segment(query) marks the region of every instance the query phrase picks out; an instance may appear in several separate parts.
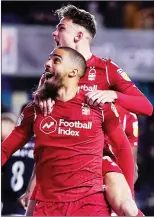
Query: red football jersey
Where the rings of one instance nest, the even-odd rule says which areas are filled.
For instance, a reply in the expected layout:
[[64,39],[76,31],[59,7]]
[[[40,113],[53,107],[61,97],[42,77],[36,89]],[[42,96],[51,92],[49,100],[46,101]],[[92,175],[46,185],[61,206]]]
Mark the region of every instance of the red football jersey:
[[117,111],[118,111],[120,120],[122,124],[123,129],[126,134],[128,139],[131,146],[132,147],[137,147],[138,145],[138,119],[136,115],[136,114],[129,112],[122,107],[118,105],[116,105]]
[[[124,131],[129,141],[129,143],[131,146],[132,147],[137,147],[138,145],[138,121],[137,116],[133,113],[131,113],[126,110],[120,106],[118,105],[116,105],[116,108],[118,112],[121,124],[122,124],[123,131]],[[110,151],[111,149],[113,153],[117,153],[116,152],[111,144],[110,140],[109,139],[106,134],[105,139],[105,144],[107,147],[109,143]]]
[[[98,90],[112,90],[116,91],[118,98],[115,102],[120,105],[126,109],[127,110],[136,114],[145,115],[151,115],[153,111],[153,106],[137,87],[134,84],[130,79],[126,73],[114,63],[110,60],[102,59],[94,55],[92,55],[92,57],[88,60],[87,61],[87,67],[85,76],[80,80],[79,86],[86,92]],[[40,85],[44,83],[45,78],[44,74],[43,74],[40,80]]]
[[[2,166],[13,152],[20,148],[31,136],[33,132],[35,136],[34,156],[36,163],[36,178],[37,186],[36,199],[46,201],[73,201],[94,193],[102,191],[102,186],[103,182],[102,177],[102,156],[104,143],[104,132],[115,137],[116,133],[119,131],[118,137],[122,136],[120,142],[115,141],[120,155],[125,147],[128,148],[127,140],[122,130],[119,133],[120,126],[118,117],[116,115],[114,105],[109,103],[103,106],[103,110],[100,108],[89,107],[85,102],[85,95],[80,91],[74,99],[64,102],[57,100],[50,115],[45,118],[38,107],[32,104],[28,105],[21,114],[20,121],[14,130],[6,140],[2,143]],[[133,168],[132,155],[130,161],[128,161],[128,165],[124,165],[124,160],[127,162],[125,155],[122,164],[127,168],[124,172],[129,173],[130,167]],[[128,181],[130,185],[134,182],[131,176]],[[102,126],[104,131],[102,131]]]

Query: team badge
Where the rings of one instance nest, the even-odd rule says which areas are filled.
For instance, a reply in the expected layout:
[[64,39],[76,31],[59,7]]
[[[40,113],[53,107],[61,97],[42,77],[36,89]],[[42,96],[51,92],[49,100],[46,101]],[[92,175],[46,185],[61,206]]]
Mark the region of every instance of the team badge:
[[90,108],[87,104],[83,103],[82,104],[82,114],[85,115],[90,115]]
[[92,81],[96,79],[96,70],[94,66],[90,67],[90,69],[88,73],[88,80],[91,80]]

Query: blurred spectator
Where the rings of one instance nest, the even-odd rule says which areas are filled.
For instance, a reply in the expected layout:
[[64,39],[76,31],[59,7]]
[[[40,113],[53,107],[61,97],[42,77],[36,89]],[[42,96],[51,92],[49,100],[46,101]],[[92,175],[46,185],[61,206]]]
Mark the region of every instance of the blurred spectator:
[[154,27],[154,4],[153,2],[141,1],[136,1],[134,2],[128,2],[125,4],[124,11],[124,19],[125,25],[127,28],[144,29],[153,29]]
[[134,25],[135,18],[135,14],[138,12],[139,8],[139,2],[133,1],[135,2],[133,2],[129,1],[131,2],[126,2],[126,4],[125,4],[123,9],[124,15],[124,19],[123,17],[124,21],[124,24],[126,28],[134,28],[135,24]]
[[[33,165],[34,164],[33,155],[33,149],[34,145],[33,141],[30,141],[22,148],[13,154],[12,156],[2,168],[2,190],[1,188],[2,196],[2,215],[23,215],[25,214],[25,210],[18,204],[17,200],[25,191],[29,182],[30,177],[31,177]],[[9,135],[14,128],[16,124],[16,117],[11,113],[3,113],[2,116],[2,141]],[[23,108],[27,105],[23,105],[21,109],[22,112]],[[18,124],[20,124],[20,119],[19,117]]]

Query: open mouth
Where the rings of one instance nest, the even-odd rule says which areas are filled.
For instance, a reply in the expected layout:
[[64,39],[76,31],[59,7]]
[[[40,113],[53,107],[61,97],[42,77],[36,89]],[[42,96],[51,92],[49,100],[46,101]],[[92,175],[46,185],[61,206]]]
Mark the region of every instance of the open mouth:
[[46,73],[45,78],[46,76],[46,80],[47,80],[51,79],[54,75],[54,73],[48,73],[50,72]]
[[57,46],[59,46],[60,45],[58,41],[56,41]]

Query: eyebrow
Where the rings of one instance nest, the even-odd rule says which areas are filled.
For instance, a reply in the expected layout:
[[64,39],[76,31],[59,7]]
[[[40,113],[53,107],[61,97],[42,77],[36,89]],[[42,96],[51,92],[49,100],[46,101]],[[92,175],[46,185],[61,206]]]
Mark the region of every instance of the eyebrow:
[[62,26],[66,26],[63,24],[59,24],[55,27],[58,28]]
[[53,56],[60,57],[58,58],[62,59],[62,56],[57,54],[50,54],[49,57]]

